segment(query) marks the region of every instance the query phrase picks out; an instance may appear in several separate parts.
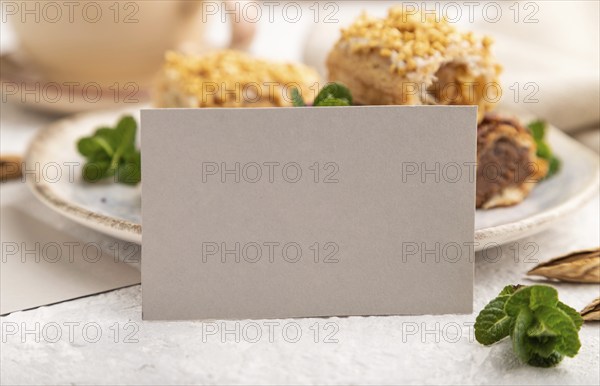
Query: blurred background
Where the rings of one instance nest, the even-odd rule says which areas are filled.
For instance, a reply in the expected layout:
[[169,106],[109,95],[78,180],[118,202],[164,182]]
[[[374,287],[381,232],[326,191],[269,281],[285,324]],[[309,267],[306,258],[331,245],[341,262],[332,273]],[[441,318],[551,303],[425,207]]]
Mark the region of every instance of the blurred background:
[[[490,34],[496,42],[494,50],[504,68],[502,105],[513,110],[522,110],[547,120],[598,151],[600,139],[599,132],[599,3],[595,1],[509,1],[459,2],[339,1],[265,2],[243,1],[93,1],[66,2],[2,0],[1,5],[0,75],[2,82],[2,152],[22,152],[29,136],[42,124],[60,115],[89,110],[110,109],[126,103],[147,103],[151,94],[152,76],[160,69],[165,51],[172,49],[193,52],[229,47],[244,49],[259,57],[280,60],[304,62],[316,68],[325,76],[324,59],[338,37],[340,28],[349,23],[363,11],[382,16],[390,6],[403,4],[443,15],[461,28]],[[101,90],[102,98],[94,97]]]

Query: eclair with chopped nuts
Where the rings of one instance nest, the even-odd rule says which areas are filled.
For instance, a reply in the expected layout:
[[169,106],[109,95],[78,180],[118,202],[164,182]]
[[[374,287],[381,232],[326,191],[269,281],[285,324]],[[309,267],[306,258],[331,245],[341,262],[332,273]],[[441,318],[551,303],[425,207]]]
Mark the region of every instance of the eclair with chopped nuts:
[[461,32],[447,22],[433,14],[406,13],[398,6],[389,10],[387,17],[380,19],[363,14],[349,27],[342,30],[342,36],[328,56],[329,80],[345,83],[352,92],[356,103],[366,105],[478,105],[476,207],[486,209],[514,205],[524,200],[536,184],[548,174],[548,162],[536,156],[537,145],[530,132],[516,121],[489,114],[499,100],[501,93],[498,78],[502,69],[491,53],[491,39],[468,32]]
[[308,103],[313,100],[315,91],[319,89],[320,77],[315,70],[302,64],[282,63],[272,62],[255,58],[245,53],[231,50],[223,50],[200,56],[192,56],[174,52],[167,52],[164,67],[157,82],[154,97],[154,106],[167,108],[174,107],[186,108],[207,107],[279,107],[292,106],[291,89],[298,88]]
[[478,105],[480,122],[487,112],[491,110],[498,101],[501,93],[497,79],[502,69],[490,52],[491,38],[477,36],[470,32],[460,32],[445,20],[432,14],[406,13],[399,6],[389,10],[387,17],[382,19],[363,14],[352,25],[342,30],[341,37],[330,53],[327,62],[329,80],[344,83],[350,88],[357,104],[370,105]]

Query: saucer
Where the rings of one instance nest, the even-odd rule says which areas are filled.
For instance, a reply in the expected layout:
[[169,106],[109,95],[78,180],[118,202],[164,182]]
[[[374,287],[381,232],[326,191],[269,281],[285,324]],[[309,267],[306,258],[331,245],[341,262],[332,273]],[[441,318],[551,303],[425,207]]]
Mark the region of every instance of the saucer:
[[30,63],[25,56],[17,52],[11,52],[0,55],[0,81],[2,85],[2,103],[11,102],[30,109],[58,114],[69,114],[82,112],[120,108],[148,103],[150,99],[150,93],[148,89],[142,88],[135,82],[106,84],[102,85],[97,82],[71,82],[51,81],[45,78],[40,70]]

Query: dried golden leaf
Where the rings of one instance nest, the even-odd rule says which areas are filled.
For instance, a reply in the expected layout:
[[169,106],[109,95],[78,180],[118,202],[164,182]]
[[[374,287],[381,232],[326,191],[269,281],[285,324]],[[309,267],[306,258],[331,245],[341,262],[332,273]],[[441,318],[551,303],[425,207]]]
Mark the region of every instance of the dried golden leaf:
[[575,252],[551,260],[540,264],[528,272],[527,275],[541,276],[552,279],[570,282],[583,283],[600,283],[600,248],[593,249]]
[[22,161],[21,157],[17,156],[6,156],[2,155],[0,158],[0,181],[4,182],[11,179],[15,179],[20,177],[22,172],[21,169]]
[[584,321],[600,321],[600,298],[596,298],[593,302],[584,308],[580,313]]

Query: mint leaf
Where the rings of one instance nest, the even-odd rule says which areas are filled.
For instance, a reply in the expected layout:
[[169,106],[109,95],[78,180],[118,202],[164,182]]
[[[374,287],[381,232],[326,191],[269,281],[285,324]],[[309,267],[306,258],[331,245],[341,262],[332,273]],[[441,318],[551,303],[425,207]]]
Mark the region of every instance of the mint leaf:
[[98,160],[94,162],[89,162],[85,164],[82,171],[82,175],[85,181],[90,182],[97,182],[109,176],[110,160]]
[[103,151],[104,150],[102,146],[99,142],[92,138],[86,138],[79,139],[77,146],[79,152],[86,157],[94,156],[94,155]]
[[316,106],[350,106],[349,102],[346,99],[328,98],[323,100]]
[[583,319],[580,313],[576,311],[576,310],[565,304],[561,302],[558,302],[557,307],[570,317],[573,322],[578,330],[580,329],[583,324]]
[[562,361],[563,357],[562,355],[554,351],[553,353],[546,357],[533,353],[531,357],[527,363],[532,366],[539,367],[547,368],[556,366],[558,364]]
[[537,355],[541,357],[548,357],[556,352],[556,348],[559,341],[559,337],[528,337],[528,347],[530,351],[530,356]]
[[115,128],[103,127],[99,128],[92,136],[79,139],[77,146],[78,152],[86,158],[86,163],[83,168],[82,175],[85,181],[95,182],[117,175],[116,182],[134,185],[141,181],[141,169],[140,154],[135,145],[135,139],[137,128],[137,124],[134,118],[130,116],[124,116],[117,124]]
[[114,129],[108,128],[99,128],[96,132],[90,139],[96,141],[102,148],[106,153],[112,156],[119,144],[119,136],[118,132]]
[[487,304],[477,317],[474,327],[476,340],[480,343],[486,345],[490,345],[508,336],[510,331],[511,318],[504,312],[504,305],[511,295],[504,295],[496,298]]
[[546,122],[541,120],[537,120],[528,124],[528,127],[535,141],[543,141],[545,136],[546,126]]
[[550,356],[555,351],[556,347],[560,340],[560,334],[549,326],[543,321],[536,318],[534,324],[527,330],[528,344],[532,353],[545,357]]
[[[350,90],[345,86],[339,83],[331,83],[324,87],[319,93],[315,99],[314,106],[337,106],[344,105],[348,106],[352,105],[353,99]],[[344,103],[346,104],[339,104]]]
[[530,309],[535,310],[542,306],[546,306],[555,307],[558,302],[558,292],[554,288],[547,286],[537,285],[528,287],[531,289],[530,294]]
[[124,132],[130,132],[134,133],[137,129],[137,123],[133,117],[131,116],[124,116],[118,123],[116,129],[119,133],[120,132],[122,136]]
[[115,146],[114,145],[115,141],[112,137],[112,133],[105,131],[111,129],[102,128],[97,131],[94,136],[90,137],[81,138],[77,143],[78,151],[83,155],[87,157],[92,157],[99,156],[103,154],[113,155]]
[[511,295],[519,289],[525,287],[521,285],[507,285],[509,286],[505,286],[498,296],[507,295]]
[[515,319],[520,312],[522,308],[529,308],[530,301],[531,295],[531,288],[533,288],[529,286],[527,287],[523,287],[514,292],[507,301],[504,309],[507,315]]
[[297,88],[293,88],[291,92],[292,101],[294,107],[302,107],[306,106],[306,104],[300,93],[300,92]]
[[476,320],[475,327],[475,335],[479,343],[487,345],[498,341],[509,335],[511,339],[514,352],[522,362],[539,367],[551,367],[557,365],[564,356],[574,357],[578,352],[581,346],[578,335],[578,331],[584,321],[577,311],[559,301],[556,289],[541,284],[533,286],[506,286],[500,293],[498,297],[494,299],[481,311]]
[[546,306],[541,306],[535,313],[536,318],[545,324],[551,329],[560,333],[558,341],[556,345],[556,351],[564,355],[571,357],[575,356],[578,352],[581,345],[578,336],[578,330],[575,324],[567,314],[561,310],[557,308]]
[[544,322],[537,319],[535,324],[531,326],[527,332],[527,335],[531,337],[556,337],[560,335]]
[[554,155],[552,149],[545,139],[546,134],[547,122],[540,120],[530,122],[527,126],[536,144],[537,152],[537,156],[547,161],[549,167],[545,179],[549,178],[555,174],[560,170],[561,161]]
[[113,133],[117,140],[117,146],[112,158],[112,167],[116,169],[124,156],[133,151],[135,151],[135,144],[134,144],[137,125],[132,117],[124,117],[117,125],[117,126]]
[[475,336],[478,342],[485,345],[490,345],[508,336],[510,331],[511,319],[506,313],[504,309],[505,304],[512,294],[525,286],[517,285],[509,285],[504,287],[497,297],[488,303],[480,313],[476,319],[475,326]]
[[[330,83],[322,89],[316,97],[313,103],[313,106],[323,107],[328,106],[352,106],[353,99],[350,90],[345,86],[339,83]],[[294,88],[291,93],[292,98],[292,102],[295,107],[304,107],[306,105],[298,89]]]
[[550,160],[552,157],[552,151],[549,146],[546,142],[540,141],[542,142],[538,142],[537,147],[537,155],[538,157],[546,160]]
[[505,310],[508,315],[514,317],[519,313],[522,307],[527,307],[533,311],[543,305],[556,306],[558,299],[557,291],[553,287],[538,285],[523,287],[514,292],[505,305]]
[[548,178],[554,175],[559,171],[560,171],[561,166],[561,162],[557,157],[553,156],[552,156],[549,162],[549,169],[547,174],[545,178],[547,179]]
[[134,185],[138,184],[141,180],[141,153],[138,151],[127,155],[124,162],[120,164],[117,170],[116,176],[118,182],[130,185]]
[[526,307],[521,307],[515,315],[512,330],[510,333],[512,339],[513,349],[519,359],[524,362],[528,362],[531,356],[531,351],[528,340],[527,332],[533,322],[533,313]]

